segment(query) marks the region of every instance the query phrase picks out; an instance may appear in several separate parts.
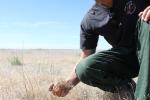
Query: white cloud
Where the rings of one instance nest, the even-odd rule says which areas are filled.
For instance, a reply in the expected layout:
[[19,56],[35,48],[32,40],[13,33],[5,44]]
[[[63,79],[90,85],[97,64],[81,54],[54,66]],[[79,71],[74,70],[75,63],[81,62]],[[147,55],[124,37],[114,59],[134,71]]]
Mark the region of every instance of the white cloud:
[[48,26],[53,27],[51,26],[63,27],[67,25],[68,24],[64,22],[52,21],[38,21],[36,22],[1,22],[0,24],[0,28],[4,28],[15,27],[31,28],[38,28],[44,26]]

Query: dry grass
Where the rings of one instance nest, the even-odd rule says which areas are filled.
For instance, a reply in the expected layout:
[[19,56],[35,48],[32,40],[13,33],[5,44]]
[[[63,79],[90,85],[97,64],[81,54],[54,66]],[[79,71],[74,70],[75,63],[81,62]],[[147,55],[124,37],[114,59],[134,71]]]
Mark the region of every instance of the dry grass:
[[[73,50],[0,50],[0,100],[101,100],[102,97],[101,97],[104,92],[96,88],[91,87],[81,83],[71,90],[71,91],[68,96],[67,96],[63,98],[59,98],[52,95],[48,92],[48,88],[50,83],[59,81],[59,80],[63,79],[68,76],[72,68],[75,64],[76,62],[79,58],[79,51]],[[14,59],[16,60],[16,59],[21,63],[15,62],[15,64],[12,64],[13,60],[9,60],[15,57],[18,57]]]

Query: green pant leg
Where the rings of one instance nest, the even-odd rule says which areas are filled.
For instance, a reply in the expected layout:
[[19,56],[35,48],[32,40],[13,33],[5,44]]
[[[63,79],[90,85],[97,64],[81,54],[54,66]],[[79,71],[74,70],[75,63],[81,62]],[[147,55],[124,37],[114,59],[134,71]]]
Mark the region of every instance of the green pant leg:
[[137,29],[136,27],[137,32],[136,33],[138,37],[137,40],[137,53],[140,65],[140,70],[138,78],[138,80],[135,93],[136,100],[150,100],[150,20],[149,22],[145,22],[141,20],[139,20],[137,24]]
[[[112,49],[107,51],[99,52],[88,57],[84,59],[77,65],[76,69],[76,73],[79,79],[84,83],[89,85],[94,86],[106,91],[111,89],[115,87],[116,86],[123,84],[121,83],[125,84],[124,82],[129,79],[134,77],[138,75],[138,68],[140,68],[136,66],[138,66],[136,58],[137,58],[134,53],[130,52],[131,51],[123,48],[114,48]],[[135,65],[132,65],[133,64]]]

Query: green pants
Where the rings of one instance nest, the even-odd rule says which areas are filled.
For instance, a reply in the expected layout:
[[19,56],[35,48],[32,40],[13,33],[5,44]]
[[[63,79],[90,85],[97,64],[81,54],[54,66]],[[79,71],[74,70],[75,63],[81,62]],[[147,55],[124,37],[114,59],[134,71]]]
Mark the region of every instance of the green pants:
[[137,24],[137,28],[136,31],[137,29],[136,35],[137,33],[137,44],[138,42],[137,47],[138,47],[137,50],[138,60],[139,58],[140,69],[139,73],[138,80],[136,88],[136,90],[135,94],[136,100],[150,100],[150,21],[148,22],[146,22],[139,20]]
[[135,50],[134,50],[127,48],[119,47],[121,48],[113,48],[109,50],[105,51],[99,52],[88,57],[84,59],[77,65],[76,69],[76,73],[79,79],[84,83],[92,86],[97,87],[103,90],[108,91],[116,86],[123,84],[129,80],[130,79],[137,76],[139,71],[139,69],[138,58],[137,58]]

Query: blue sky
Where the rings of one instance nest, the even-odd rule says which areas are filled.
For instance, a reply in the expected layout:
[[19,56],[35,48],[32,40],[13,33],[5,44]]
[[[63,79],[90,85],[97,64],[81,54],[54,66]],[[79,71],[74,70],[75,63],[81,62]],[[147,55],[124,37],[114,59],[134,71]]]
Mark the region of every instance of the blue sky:
[[[34,49],[38,48],[49,49],[79,49],[79,41],[80,27],[80,23],[84,15],[94,2],[94,0],[1,0],[0,3],[0,48],[24,49]],[[106,49],[111,47],[103,40],[105,39],[100,38],[99,44],[98,48],[102,49]]]

